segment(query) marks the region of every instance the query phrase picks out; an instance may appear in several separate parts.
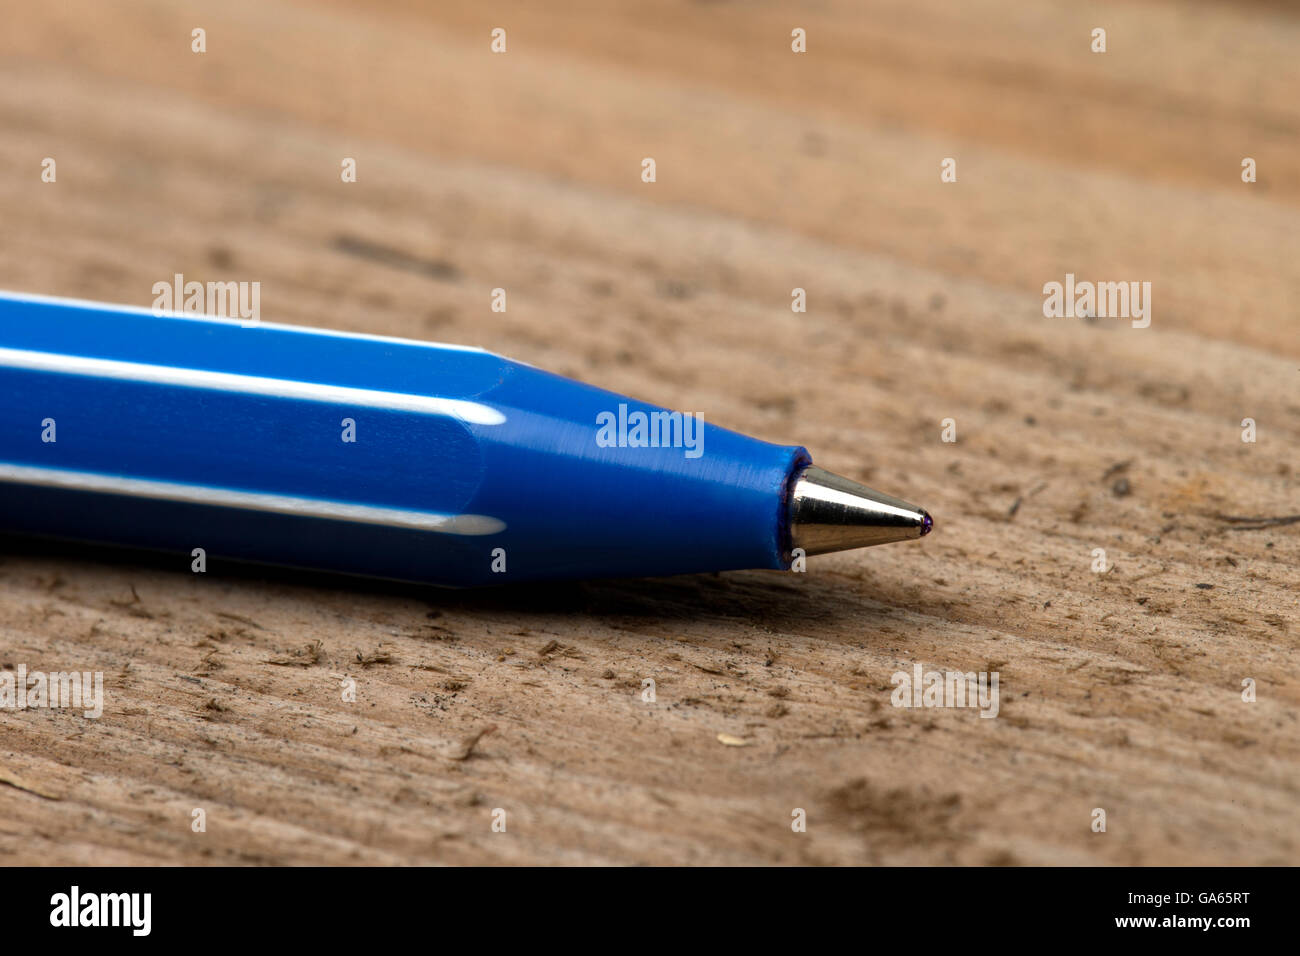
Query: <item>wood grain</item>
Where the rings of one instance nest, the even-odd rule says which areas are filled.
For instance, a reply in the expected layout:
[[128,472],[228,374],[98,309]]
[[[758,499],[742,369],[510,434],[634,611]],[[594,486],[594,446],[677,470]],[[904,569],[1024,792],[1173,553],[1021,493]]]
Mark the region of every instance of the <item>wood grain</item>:
[[[194,576],[185,560],[7,540],[0,551],[0,668],[103,670],[107,702],[99,721],[64,711],[0,711],[0,863],[682,863],[1240,864],[1300,862],[1300,691],[1296,617],[1300,524],[1227,521],[1297,514],[1300,249],[1300,16],[1284,4],[827,2],[805,5],[567,0],[562,4],[244,0],[191,4],[73,1],[9,11],[0,38],[0,286],[148,305],[153,283],[171,278],[260,280],[266,318],[478,345],[773,440],[806,444],[822,465],[926,505],[937,528],[924,542],[812,559],[805,575],[757,572],[461,594],[225,566]],[[1065,277],[1152,282],[1152,324],[1043,318],[1041,285]],[[925,668],[1000,672],[1001,712],[893,708],[891,674]],[[1089,53],[1089,30],[1107,27],[1109,53]],[[342,157],[358,159],[359,182],[340,183]],[[508,53],[489,53],[494,26],[508,29]],[[792,27],[808,30],[808,53],[789,52]],[[958,182],[939,182],[939,161],[957,158]],[[189,52],[193,27],[208,30],[208,53]],[[57,183],[40,182],[41,158],[57,159]],[[807,289],[808,313],[791,313],[792,288]],[[644,156],[657,159],[658,182],[639,181]],[[1240,181],[1244,156],[1257,159],[1259,182]],[[495,287],[508,289],[508,312],[489,311]],[[793,809],[807,810],[807,833],[791,832]],[[1258,442],[1240,440],[1245,417],[1258,422]],[[1095,807],[1108,811],[1107,832],[1090,830]],[[207,833],[191,832],[193,809],[207,811]],[[1098,547],[1112,570],[1090,570]]]

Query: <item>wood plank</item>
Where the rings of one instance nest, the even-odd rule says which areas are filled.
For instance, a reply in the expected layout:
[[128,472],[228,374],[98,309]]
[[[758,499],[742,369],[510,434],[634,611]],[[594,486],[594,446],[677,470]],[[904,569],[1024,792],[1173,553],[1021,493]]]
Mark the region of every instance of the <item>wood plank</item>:
[[[0,287],[148,305],[152,283],[171,278],[261,280],[264,315],[283,321],[476,344],[769,439],[807,444],[822,465],[925,504],[938,523],[924,543],[811,559],[806,575],[758,572],[459,594],[249,569],[190,575],[187,561],[6,541],[0,552],[0,668],[103,670],[105,715],[0,710],[0,861],[8,863],[1296,863],[1300,832],[1296,609],[1300,524],[1233,524],[1224,515],[1296,515],[1300,147],[1300,19],[1286,5],[1135,2],[1083,10],[1067,3],[827,2],[805,10],[679,2],[455,5],[239,0],[197,7],[74,0],[10,13],[0,40]],[[1065,277],[1152,282],[1153,324],[1044,318],[1042,285]],[[893,673],[925,668],[1000,672],[1000,713],[892,707]],[[1107,26],[1110,53],[1088,53],[1091,26]],[[809,53],[789,53],[790,27],[809,30]],[[488,52],[491,27],[508,28],[508,54]],[[189,53],[189,30],[207,27],[209,53]],[[938,182],[942,157],[958,158],[958,183]],[[339,182],[343,156],[358,158],[359,183]],[[1241,157],[1258,160],[1260,182],[1240,182]],[[658,182],[639,182],[642,157],[657,158]],[[809,312],[790,312],[791,288],[807,289]],[[58,183],[39,181],[44,156],[57,158]],[[509,290],[507,313],[489,311],[495,287]],[[1107,833],[1090,831],[1094,807],[1108,810]],[[808,833],[790,832],[793,809],[807,810]],[[1258,421],[1258,442],[1240,441],[1244,417]],[[507,833],[491,832],[493,809],[507,810]],[[193,809],[207,811],[207,833],[190,831]],[[342,700],[343,678],[357,679],[357,703]],[[1092,573],[1096,547],[1113,569]]]

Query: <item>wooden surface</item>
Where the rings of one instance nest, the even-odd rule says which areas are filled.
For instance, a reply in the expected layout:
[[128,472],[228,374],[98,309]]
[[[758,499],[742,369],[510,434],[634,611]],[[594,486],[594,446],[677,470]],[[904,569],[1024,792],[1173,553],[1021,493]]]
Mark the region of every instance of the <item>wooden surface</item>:
[[[189,574],[189,561],[6,542],[0,552],[0,668],[103,670],[107,702],[99,721],[62,711],[0,711],[0,863],[1296,863],[1300,858],[1300,679],[1296,614],[1300,523],[1225,521],[1223,516],[1295,516],[1300,425],[1300,16],[1285,4],[829,2],[806,5],[579,0],[487,3],[69,0],[6,6],[0,40],[0,287],[150,305],[157,280],[260,280],[265,319],[476,344],[768,439],[806,444],[821,465],[926,505],[937,525],[926,541],[810,560],[807,574],[764,572],[456,594],[258,571]],[[1065,277],[1152,282],[1153,324],[1043,318],[1041,286]],[[925,668],[1000,672],[1001,713],[892,707],[892,673]],[[1089,52],[1092,27],[1107,28],[1109,53]],[[357,158],[359,182],[340,182],[341,158]],[[808,53],[789,52],[793,27],[808,30]],[[939,182],[942,158],[957,158],[958,182]],[[189,52],[192,28],[206,28],[208,53]],[[495,26],[507,28],[507,54],[488,51]],[[808,313],[790,311],[792,288],[807,289]],[[57,183],[40,182],[42,158],[57,159]],[[1240,181],[1244,156],[1258,161],[1259,182]],[[508,312],[489,311],[495,287],[508,289]],[[657,160],[657,183],[639,180],[645,156]],[[1106,549],[1110,572],[1092,572],[1094,548]],[[793,809],[807,810],[807,833],[791,832]],[[1093,808],[1107,810],[1107,832],[1091,832]],[[340,699],[344,678],[357,679],[357,703]],[[1240,440],[1245,417],[1258,422],[1258,442]]]

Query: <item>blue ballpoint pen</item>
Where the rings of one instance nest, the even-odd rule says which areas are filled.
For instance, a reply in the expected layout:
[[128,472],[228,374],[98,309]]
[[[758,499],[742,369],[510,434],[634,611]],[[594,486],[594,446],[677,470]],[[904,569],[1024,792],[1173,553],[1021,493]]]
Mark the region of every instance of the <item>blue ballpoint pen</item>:
[[800,556],[918,537],[931,530],[925,511],[814,467],[804,448],[774,445],[477,349],[43,297],[0,292],[0,531],[180,552],[197,571],[212,559],[252,561],[453,586],[600,576],[651,576],[745,568],[787,568]]

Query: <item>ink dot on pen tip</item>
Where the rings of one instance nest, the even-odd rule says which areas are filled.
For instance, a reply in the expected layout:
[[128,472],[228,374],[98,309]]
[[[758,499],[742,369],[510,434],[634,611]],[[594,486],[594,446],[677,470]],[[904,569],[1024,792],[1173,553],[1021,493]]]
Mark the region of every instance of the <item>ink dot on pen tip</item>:
[[923,511],[923,522],[920,533],[920,536],[924,536],[932,530],[933,522],[931,515],[927,512]]

